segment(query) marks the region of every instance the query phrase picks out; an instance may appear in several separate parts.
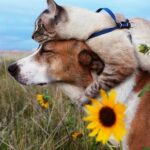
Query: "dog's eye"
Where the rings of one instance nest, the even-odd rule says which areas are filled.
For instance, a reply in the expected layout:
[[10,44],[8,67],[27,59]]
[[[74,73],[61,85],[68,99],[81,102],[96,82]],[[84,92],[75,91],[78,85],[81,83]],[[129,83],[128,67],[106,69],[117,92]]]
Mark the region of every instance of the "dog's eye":
[[43,50],[42,49],[41,54],[50,55],[54,55],[56,53],[54,51],[50,50]]

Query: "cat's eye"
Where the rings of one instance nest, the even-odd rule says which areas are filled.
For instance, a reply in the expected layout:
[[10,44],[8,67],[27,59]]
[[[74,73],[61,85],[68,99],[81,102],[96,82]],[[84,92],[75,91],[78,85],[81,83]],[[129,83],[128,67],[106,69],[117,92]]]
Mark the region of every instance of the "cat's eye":
[[38,24],[38,28],[43,28],[43,24],[39,23],[41,24]]

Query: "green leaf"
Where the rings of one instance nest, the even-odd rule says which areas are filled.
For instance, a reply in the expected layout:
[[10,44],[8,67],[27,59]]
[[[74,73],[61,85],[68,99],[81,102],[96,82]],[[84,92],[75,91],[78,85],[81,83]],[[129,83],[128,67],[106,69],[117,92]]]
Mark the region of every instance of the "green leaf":
[[46,99],[46,101],[50,100],[50,96],[45,94],[43,97],[45,101]]
[[2,143],[1,142],[0,149],[3,150],[8,150],[8,146],[6,144]]
[[146,85],[139,94],[138,96],[141,97],[145,95],[143,94],[147,94],[145,93],[150,92],[150,83]]
[[143,148],[143,150],[150,150],[150,148]]
[[43,96],[44,100],[47,101],[51,100],[52,98],[49,94],[47,88],[45,91],[44,89],[44,93]]
[[144,53],[142,54],[146,54],[149,53],[150,49],[150,47],[149,47],[145,44],[141,44],[139,47],[139,52]]

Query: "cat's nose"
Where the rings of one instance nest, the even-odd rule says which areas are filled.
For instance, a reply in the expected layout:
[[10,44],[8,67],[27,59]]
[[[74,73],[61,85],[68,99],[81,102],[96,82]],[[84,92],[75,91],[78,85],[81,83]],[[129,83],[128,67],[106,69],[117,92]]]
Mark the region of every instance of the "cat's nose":
[[34,41],[35,37],[35,31],[32,35],[32,38]]
[[18,75],[19,71],[19,65],[18,67],[17,63],[14,63],[10,65],[9,64],[8,71],[11,75],[15,77],[16,76]]
[[[32,35],[32,39],[35,40],[37,36],[38,37],[39,36],[39,32],[35,31],[34,31]],[[42,34],[42,33],[41,32],[41,34]]]

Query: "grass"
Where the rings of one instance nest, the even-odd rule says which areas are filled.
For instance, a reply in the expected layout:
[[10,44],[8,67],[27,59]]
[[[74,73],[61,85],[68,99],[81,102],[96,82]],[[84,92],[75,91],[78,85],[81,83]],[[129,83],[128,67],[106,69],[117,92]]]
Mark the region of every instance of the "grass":
[[[108,148],[103,146],[99,143],[96,143],[94,139],[88,137],[88,134],[83,121],[82,120],[84,113],[79,107],[74,104],[72,104],[70,99],[62,94],[57,88],[53,87],[26,87],[21,85],[11,78],[7,71],[7,65],[14,61],[14,58],[10,58],[2,57],[0,60],[0,150],[82,150],[108,150]],[[46,89],[48,89],[49,93],[52,97],[50,104],[50,108],[47,110],[42,109],[37,103],[36,99],[36,95],[43,92]],[[73,140],[71,133],[75,131],[80,131],[84,134],[80,139]]]

